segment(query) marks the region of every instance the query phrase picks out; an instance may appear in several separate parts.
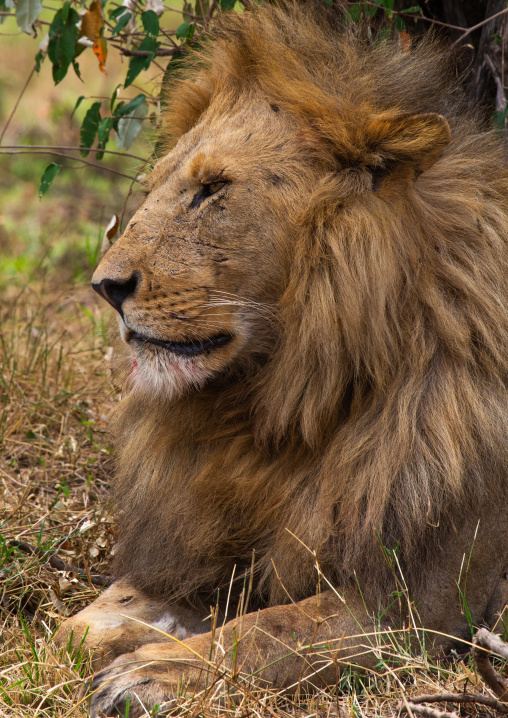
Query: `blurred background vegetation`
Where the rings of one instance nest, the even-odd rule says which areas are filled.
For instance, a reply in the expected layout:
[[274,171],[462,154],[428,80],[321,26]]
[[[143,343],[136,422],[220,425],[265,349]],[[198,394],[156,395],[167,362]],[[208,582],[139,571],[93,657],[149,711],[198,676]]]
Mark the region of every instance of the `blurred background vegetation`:
[[[217,13],[224,10],[242,11],[247,0],[176,0],[170,4],[157,0],[83,0],[68,2],[33,0],[0,0],[0,136],[2,208],[0,219],[0,285],[16,277],[18,271],[35,269],[41,249],[66,277],[89,271],[97,256],[103,230],[114,212],[125,214],[124,200],[138,184],[131,180],[144,171],[143,160],[149,159],[160,112],[160,88],[183,59],[188,46],[197,44]],[[472,97],[504,128],[506,116],[505,78],[506,0],[424,0],[419,4],[405,0],[374,0],[370,2],[346,2],[342,0],[322,0],[356,20],[363,15],[384,32],[406,36],[432,29],[455,45],[450,59],[467,79]],[[95,148],[89,153],[77,151],[80,146]],[[8,237],[16,234],[16,252]],[[96,151],[97,147],[106,147],[107,155]],[[39,192],[47,193],[42,202],[38,201]]]

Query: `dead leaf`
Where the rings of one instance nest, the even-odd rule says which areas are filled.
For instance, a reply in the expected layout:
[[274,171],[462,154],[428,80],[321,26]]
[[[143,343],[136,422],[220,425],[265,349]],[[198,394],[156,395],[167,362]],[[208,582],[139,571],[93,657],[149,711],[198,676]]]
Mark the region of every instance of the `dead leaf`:
[[409,34],[403,31],[399,31],[399,38],[401,50],[409,54],[411,51],[411,38]]
[[106,75],[105,65],[107,54],[107,41],[102,37],[98,37],[94,42],[93,47],[93,51],[97,58],[99,62],[99,69]]
[[104,234],[101,249],[101,255],[104,255],[113,244],[114,240],[119,228],[119,220],[117,214],[114,214],[109,222]]
[[86,36],[90,41],[95,42],[100,37],[100,33],[103,27],[103,23],[100,0],[95,0],[91,4],[90,9],[84,14],[82,18],[79,36]]
[[66,606],[57,596],[53,589],[49,588],[48,592],[52,602],[57,610],[58,614],[65,614],[66,610]]

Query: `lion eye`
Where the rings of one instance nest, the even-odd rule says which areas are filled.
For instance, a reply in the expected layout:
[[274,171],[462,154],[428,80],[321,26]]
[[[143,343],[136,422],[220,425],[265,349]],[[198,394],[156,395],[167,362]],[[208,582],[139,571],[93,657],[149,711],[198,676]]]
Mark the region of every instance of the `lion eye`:
[[213,194],[217,192],[228,183],[224,182],[226,181],[218,181],[220,182],[215,182],[208,184],[204,185],[207,187],[209,194]]
[[216,193],[226,185],[229,181],[216,181],[218,182],[202,183],[200,188],[193,198],[190,204],[190,208],[196,208],[200,206],[205,199]]

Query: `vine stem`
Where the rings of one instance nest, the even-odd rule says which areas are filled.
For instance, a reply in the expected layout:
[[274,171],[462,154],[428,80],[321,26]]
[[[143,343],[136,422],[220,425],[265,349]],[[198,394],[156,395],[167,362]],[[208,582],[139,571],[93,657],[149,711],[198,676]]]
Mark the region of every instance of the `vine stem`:
[[37,64],[34,65],[23,87],[7,120],[4,126],[0,135],[0,145],[1,145],[5,134],[18,107],[23,96],[37,68]]
[[14,150],[6,150],[0,146],[0,154],[10,155],[29,154],[47,154],[68,159],[74,161],[78,161],[86,165],[115,174],[141,184],[141,181],[137,178],[110,167],[86,160],[80,157],[77,157],[53,150],[31,149],[26,151]]
[[467,29],[465,29],[461,37],[456,40],[451,46],[451,49],[455,48],[459,44],[463,41],[465,37],[469,36],[471,33],[487,24],[493,20],[504,15],[508,14],[508,7],[498,12],[481,22]]
[[20,144],[22,145],[4,145],[0,146],[0,151],[4,150],[46,150],[69,151],[81,151],[85,149],[88,152],[100,152],[118,156],[132,158],[144,163],[146,162],[146,158],[128,153],[98,148],[92,148],[76,146],[37,145]]

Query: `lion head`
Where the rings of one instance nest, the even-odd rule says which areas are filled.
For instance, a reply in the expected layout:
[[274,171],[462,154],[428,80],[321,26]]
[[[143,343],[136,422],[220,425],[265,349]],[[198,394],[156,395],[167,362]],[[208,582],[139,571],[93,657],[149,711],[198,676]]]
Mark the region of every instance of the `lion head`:
[[[295,269],[315,261],[315,239],[308,239],[310,215],[322,227],[339,203],[347,226],[349,212],[375,193],[378,206],[388,194],[396,194],[411,186],[421,172],[432,167],[450,141],[449,123],[436,113],[414,113],[404,108],[377,108],[373,96],[354,101],[343,86],[340,108],[331,103],[329,87],[290,77],[295,68],[287,65],[279,78],[271,69],[251,66],[258,48],[251,48],[248,56],[229,59],[239,77],[225,73],[213,58],[220,50],[216,46],[211,60],[216,77],[201,72],[178,90],[190,103],[196,94],[203,105],[184,129],[174,147],[155,166],[146,183],[147,198],[94,275],[94,287],[120,312],[122,337],[131,349],[136,387],[173,396],[247,362],[264,362],[280,340],[280,327],[276,326],[279,307],[292,295]],[[338,333],[341,328],[320,326],[325,316],[317,314],[312,331]],[[182,124],[181,99],[173,111]],[[266,50],[259,47],[261,66],[265,61]]]
[[503,476],[507,316],[505,239],[508,232],[507,172],[496,138],[479,130],[479,123],[445,68],[448,59],[432,40],[408,50],[394,42],[370,41],[363,32],[305,7],[269,7],[221,18],[208,42],[169,89],[163,134],[164,150],[147,181],[147,196],[122,236],[103,258],[93,278],[94,287],[119,313],[122,338],[130,353],[133,389],[120,411],[118,500],[128,520],[117,555],[117,569],[158,594],[217,586],[229,576],[233,563],[248,563],[255,547],[264,583],[281,601],[278,579],[295,595],[306,595],[314,584],[313,559],[295,557],[294,533],[316,552],[323,566],[341,582],[361,570],[373,580],[372,544],[401,545],[406,566],[421,569],[423,545],[430,557],[454,511],[468,512]]
[[[305,157],[296,140],[298,125],[260,98],[246,98],[205,121],[204,116],[154,168],[147,182],[147,198],[130,222],[123,237],[109,251],[94,275],[94,288],[119,311],[122,337],[130,349],[134,368],[133,376],[135,388],[172,397],[190,389],[202,387],[205,382],[269,353],[275,344],[274,309],[287,284],[288,255],[291,251],[291,237],[295,236],[292,195],[293,188],[282,177],[294,173]],[[249,122],[255,112],[257,129],[251,133]],[[282,157],[281,143],[289,145]]]

